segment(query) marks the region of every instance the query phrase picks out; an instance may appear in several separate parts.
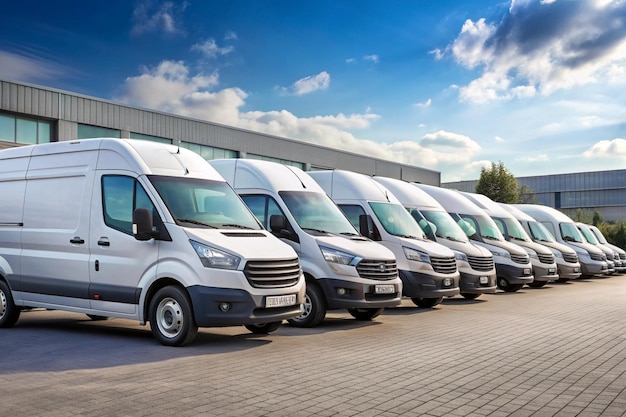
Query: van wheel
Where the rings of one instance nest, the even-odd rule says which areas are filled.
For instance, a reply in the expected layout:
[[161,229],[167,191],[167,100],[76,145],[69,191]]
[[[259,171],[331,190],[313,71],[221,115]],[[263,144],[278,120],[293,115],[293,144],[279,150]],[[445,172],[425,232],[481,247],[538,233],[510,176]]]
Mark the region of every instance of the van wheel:
[[534,281],[530,283],[529,282],[528,286],[534,288],[541,288],[545,286],[548,282],[546,281],[540,281],[538,282]]
[[158,291],[151,300],[149,308],[149,319],[152,331],[155,337],[161,344],[169,346],[182,346],[189,343],[195,338],[198,329],[194,319],[190,302],[184,290],[176,286],[166,286]]
[[479,297],[482,294],[468,293],[461,293],[462,296],[467,300],[473,300]]
[[93,321],[103,321],[108,319],[108,317],[104,316],[89,314],[86,315]]
[[5,328],[12,327],[16,323],[19,318],[20,314],[20,309],[15,306],[12,295],[7,283],[3,281],[0,281],[0,328]]
[[248,330],[255,334],[268,334],[273,332],[277,330],[281,325],[281,320],[276,322],[262,323],[261,324],[245,325]]
[[443,297],[435,298],[423,298],[413,297],[415,298],[411,298],[411,299],[416,306],[423,308],[430,308],[435,306],[439,304],[443,301]]
[[312,327],[318,325],[324,318],[326,314],[327,308],[324,296],[320,287],[316,284],[307,282],[302,314],[287,321],[292,325],[298,327]]
[[507,279],[502,277],[498,277],[497,282],[497,287],[502,290],[506,292],[515,292],[522,288],[524,284],[510,284]]
[[366,321],[371,320],[379,316],[384,310],[384,308],[350,308],[347,312],[357,320]]

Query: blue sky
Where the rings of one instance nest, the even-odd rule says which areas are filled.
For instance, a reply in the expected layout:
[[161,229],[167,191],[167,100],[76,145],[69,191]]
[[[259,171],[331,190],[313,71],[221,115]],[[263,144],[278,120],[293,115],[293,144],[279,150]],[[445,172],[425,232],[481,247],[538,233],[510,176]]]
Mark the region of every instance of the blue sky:
[[316,2],[232,0],[196,1],[125,0],[48,2],[25,0],[4,2],[0,38],[0,78],[45,86],[248,129],[438,170],[445,181],[478,179],[480,169],[500,160],[516,176],[540,175],[625,168],[626,159],[626,0],[474,0],[352,1],[320,0]]

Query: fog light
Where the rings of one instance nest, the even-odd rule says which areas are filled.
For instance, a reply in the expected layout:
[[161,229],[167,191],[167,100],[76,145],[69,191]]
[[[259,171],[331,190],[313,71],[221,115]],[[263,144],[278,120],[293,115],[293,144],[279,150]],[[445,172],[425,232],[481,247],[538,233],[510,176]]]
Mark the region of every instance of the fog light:
[[338,288],[337,291],[338,295],[342,296],[346,294],[347,292],[348,291],[344,288]]
[[231,306],[231,304],[226,302],[223,302],[219,304],[219,309],[223,312],[227,312],[230,310]]
[[443,281],[443,285],[446,287],[448,287],[452,285],[453,281],[451,278],[445,278]]

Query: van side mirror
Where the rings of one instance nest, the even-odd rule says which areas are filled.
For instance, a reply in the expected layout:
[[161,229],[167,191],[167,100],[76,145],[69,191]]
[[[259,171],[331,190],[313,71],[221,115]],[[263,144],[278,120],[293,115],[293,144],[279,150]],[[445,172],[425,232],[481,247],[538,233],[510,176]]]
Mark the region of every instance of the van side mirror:
[[285,230],[287,226],[287,222],[285,216],[281,214],[275,214],[270,216],[270,231],[274,233],[279,234]]
[[364,236],[375,241],[374,236],[375,232],[374,231],[374,225],[371,216],[366,214],[360,214],[359,217],[359,232]]
[[153,219],[151,210],[144,208],[136,208],[133,212],[133,234],[136,240],[143,241],[151,240],[154,236],[153,229]]

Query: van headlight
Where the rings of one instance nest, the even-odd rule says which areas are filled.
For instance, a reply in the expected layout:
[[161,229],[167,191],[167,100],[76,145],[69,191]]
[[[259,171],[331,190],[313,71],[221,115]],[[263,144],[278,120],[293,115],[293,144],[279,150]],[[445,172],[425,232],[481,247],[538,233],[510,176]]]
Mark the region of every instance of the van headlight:
[[191,240],[189,241],[198,255],[202,263],[205,267],[214,268],[236,270],[241,260],[240,257],[225,252]]
[[455,255],[455,259],[461,261],[463,261],[467,263],[469,262],[466,254],[462,252],[457,251],[453,251]]
[[409,260],[418,261],[430,264],[431,262],[430,257],[427,253],[416,250],[411,248],[405,247],[403,247],[403,250],[407,259]]
[[323,246],[320,246],[320,249],[323,255],[324,259],[328,262],[336,263],[344,265],[356,265],[361,259],[349,253]]
[[501,257],[511,259],[511,256],[509,252],[505,251],[500,251],[493,249],[489,249],[493,256]]

